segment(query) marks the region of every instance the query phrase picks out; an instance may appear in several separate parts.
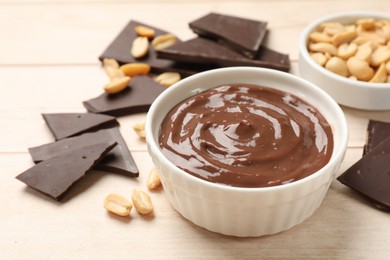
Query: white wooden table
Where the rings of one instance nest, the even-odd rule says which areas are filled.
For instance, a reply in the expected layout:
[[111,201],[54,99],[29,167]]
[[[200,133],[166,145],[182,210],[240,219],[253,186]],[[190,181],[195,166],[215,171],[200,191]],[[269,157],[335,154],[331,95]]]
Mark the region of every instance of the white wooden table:
[[[184,219],[169,205],[162,190],[150,192],[155,208],[153,216],[142,217],[133,210],[130,218],[117,218],[107,213],[102,206],[104,198],[108,193],[114,192],[129,197],[133,188],[142,188],[146,190],[145,179],[151,167],[151,160],[146,151],[146,144],[132,132],[132,124],[144,121],[146,114],[136,114],[119,118],[122,133],[140,171],[140,178],[134,179],[103,172],[92,172],[71,191],[75,196],[65,203],[57,203],[35,191],[14,178],[33,164],[26,148],[54,141],[42,118],[40,113],[69,112],[84,112],[82,101],[99,95],[107,79],[97,59],[99,55],[129,20],[134,19],[174,32],[184,40],[194,36],[188,27],[188,22],[212,11],[268,21],[269,34],[265,45],[281,52],[289,53],[293,66],[292,73],[297,75],[298,38],[301,31],[308,23],[319,17],[344,10],[368,10],[390,12],[390,2],[386,0],[355,1],[295,0],[260,1],[198,0],[194,1],[162,0],[149,1],[49,0],[40,1],[28,0],[0,0],[0,242],[0,259],[177,259],[189,258],[224,259],[265,258],[390,259],[390,215],[371,206],[359,196],[338,182],[334,181],[321,207],[304,223],[280,234],[257,238],[235,238],[212,233],[196,226]],[[390,121],[390,111],[377,112],[361,111],[343,107],[350,129],[350,137],[346,157],[340,169],[341,173],[360,158],[365,141],[368,119]]]

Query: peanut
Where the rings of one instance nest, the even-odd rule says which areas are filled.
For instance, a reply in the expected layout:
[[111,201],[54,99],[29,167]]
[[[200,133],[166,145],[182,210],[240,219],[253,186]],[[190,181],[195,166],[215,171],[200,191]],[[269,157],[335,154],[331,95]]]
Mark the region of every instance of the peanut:
[[149,46],[148,38],[146,37],[137,37],[133,42],[132,44],[131,53],[134,58],[141,58],[145,56],[148,52]]
[[369,81],[372,82],[378,83],[382,83],[386,82],[387,78],[387,73],[384,62],[382,63],[371,80]]
[[149,174],[147,178],[147,187],[151,190],[159,188],[161,185],[161,181],[157,172],[157,171],[155,167],[153,167]]
[[125,77],[114,78],[107,84],[104,87],[105,92],[111,94],[117,93],[127,88],[131,80],[131,78],[127,76],[123,76]]
[[388,74],[390,75],[390,61],[388,61],[385,66],[386,69]]
[[316,52],[328,53],[334,56],[337,55],[337,48],[333,45],[330,43],[314,43],[309,45],[309,50],[315,52]]
[[339,75],[347,77],[349,74],[346,63],[344,60],[338,57],[333,57],[329,59],[325,66],[325,68]]
[[134,190],[132,194],[132,202],[137,211],[141,214],[147,214],[153,211],[153,206],[150,198],[148,194],[143,191],[139,190]]
[[359,59],[367,61],[369,64],[371,60],[371,57],[373,50],[371,42],[366,42],[366,43],[358,47],[357,53],[356,53],[355,57],[359,58]]
[[341,44],[338,49],[338,56],[343,59],[347,59],[353,56],[354,56],[358,49],[358,47],[356,44],[352,43],[348,44],[349,43],[343,43],[345,44]]
[[332,40],[332,38],[328,35],[325,33],[318,32],[314,32],[309,35],[309,39],[314,42],[323,42],[330,43]]
[[337,22],[327,22],[329,23],[324,23],[320,25],[320,29],[327,34],[331,36],[335,35],[336,34],[340,33],[344,31],[344,27],[341,23]]
[[316,31],[309,34],[309,41],[307,47],[313,60],[330,71],[354,80],[367,81],[374,83],[387,82],[390,74],[390,20],[381,20],[373,18],[365,18],[354,21],[355,23],[344,25],[338,22],[328,22],[319,25]]
[[317,53],[312,53],[311,56],[314,60],[316,62],[321,66],[324,66],[327,61],[328,61],[328,57],[324,54],[320,52],[315,52]]
[[103,58],[103,67],[112,67],[118,69],[119,67],[119,66],[118,62],[114,59],[105,58],[104,60]]
[[359,25],[365,30],[371,30],[375,29],[375,20],[372,18],[367,18],[363,19],[360,19],[356,21],[357,25]]
[[357,36],[354,40],[351,41],[351,43],[354,43],[358,45],[359,46],[363,44],[364,44],[369,41],[367,38],[361,36]]
[[163,85],[168,87],[179,81],[181,78],[180,74],[176,72],[165,72],[156,77],[155,80],[159,83]]
[[119,65],[115,59],[107,59],[107,58],[103,60],[103,67],[106,73],[110,79],[117,78],[119,78],[125,76],[123,72],[119,70]]
[[139,137],[144,138],[145,138],[145,124],[143,123],[138,123],[133,125],[133,129]]
[[155,32],[152,28],[141,25],[136,25],[134,29],[139,36],[146,37],[149,39],[150,39],[154,38]]
[[347,43],[353,40],[357,36],[357,32],[354,30],[352,31],[347,31],[336,34],[333,36],[332,41],[334,45],[338,46],[343,43]]
[[155,50],[161,50],[169,47],[175,44],[176,42],[176,36],[171,34],[166,34],[164,35],[160,35],[153,39],[152,44]]
[[347,67],[350,73],[354,76],[359,80],[368,81],[374,76],[374,71],[365,60],[361,60],[355,57],[351,57],[347,62]]
[[132,204],[125,198],[119,195],[115,194],[109,194],[105,199],[103,204],[104,208],[110,212],[120,216],[127,216],[129,215],[132,208]]
[[383,45],[386,43],[386,39],[382,36],[377,34],[376,32],[368,31],[364,31],[359,33],[358,34],[358,35],[363,37],[369,40],[370,41],[374,42],[378,44]]
[[129,63],[121,66],[120,69],[125,75],[130,77],[138,75],[147,74],[149,73],[151,68],[150,65],[142,63]]
[[380,46],[372,53],[371,64],[372,66],[376,67],[383,63],[386,63],[389,59],[390,61],[390,47],[386,46]]

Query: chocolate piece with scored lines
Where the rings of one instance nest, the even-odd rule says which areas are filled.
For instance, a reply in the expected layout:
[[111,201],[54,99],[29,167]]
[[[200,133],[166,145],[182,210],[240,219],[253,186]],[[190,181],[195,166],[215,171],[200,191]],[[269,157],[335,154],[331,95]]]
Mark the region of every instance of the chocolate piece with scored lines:
[[113,128],[105,129],[96,132],[83,134],[79,136],[67,138],[54,142],[35,147],[29,148],[29,152],[34,162],[37,163],[51,158],[57,156],[85,147],[105,141],[114,141],[119,144],[111,150],[93,169],[107,171],[117,173],[131,177],[138,177],[139,173],[138,169],[130,152],[117,126]]
[[113,141],[109,142],[105,142],[83,147],[46,160],[34,166],[15,177],[31,187],[43,193],[48,195],[57,200],[60,200],[67,191],[90,170],[116,145],[116,142]]

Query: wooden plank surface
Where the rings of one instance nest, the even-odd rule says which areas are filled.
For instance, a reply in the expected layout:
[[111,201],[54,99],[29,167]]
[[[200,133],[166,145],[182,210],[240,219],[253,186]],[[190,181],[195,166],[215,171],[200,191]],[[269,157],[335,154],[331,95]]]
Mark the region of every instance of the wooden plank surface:
[[[138,114],[119,118],[123,135],[140,171],[140,178],[132,179],[110,173],[93,171],[72,190],[66,203],[56,203],[16,180],[15,176],[33,165],[26,148],[54,141],[40,114],[56,112],[84,112],[82,101],[99,95],[107,79],[96,58],[131,18],[174,32],[183,40],[194,36],[188,27],[188,22],[211,11],[268,21],[270,32],[265,43],[271,48],[289,54],[293,62],[292,73],[297,75],[298,39],[301,32],[308,23],[322,16],[346,10],[366,10],[390,12],[389,2],[385,0],[359,1],[354,0],[342,1],[309,0],[245,1],[173,1],[164,0],[158,1],[101,1],[95,0],[73,1],[36,1],[32,0],[16,1],[0,0],[0,122],[0,255],[0,259],[195,259],[204,258],[208,259],[309,258],[340,259],[390,259],[390,214],[377,210],[348,188],[334,180],[321,207],[306,221],[290,230],[279,234],[257,238],[235,238],[212,233],[196,226],[184,219],[170,206],[162,190],[150,192],[155,208],[153,216],[143,217],[133,211],[130,218],[119,218],[109,214],[102,207],[104,196],[113,192],[129,197],[133,188],[146,189],[145,180],[152,164],[144,141],[138,138],[132,130],[132,124],[144,121],[145,113]],[[372,112],[342,107],[348,122],[350,134],[347,153],[339,171],[339,175],[360,158],[365,141],[368,119],[390,121],[390,111]]]

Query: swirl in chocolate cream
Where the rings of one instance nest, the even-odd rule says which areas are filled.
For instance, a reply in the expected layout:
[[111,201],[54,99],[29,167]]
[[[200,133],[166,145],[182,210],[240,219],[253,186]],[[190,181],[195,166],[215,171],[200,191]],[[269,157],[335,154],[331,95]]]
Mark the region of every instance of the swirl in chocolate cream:
[[286,184],[305,177],[315,172],[324,166],[330,159],[333,149],[333,140],[331,127],[321,113],[315,108],[298,97],[288,93],[266,87],[246,84],[232,84],[216,87],[191,97],[187,99],[172,109],[167,115],[162,123],[159,135],[159,144],[164,155],[178,167],[195,176],[211,182],[240,187],[265,187]]

